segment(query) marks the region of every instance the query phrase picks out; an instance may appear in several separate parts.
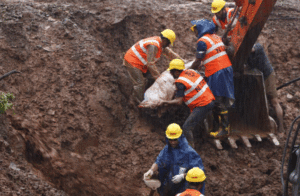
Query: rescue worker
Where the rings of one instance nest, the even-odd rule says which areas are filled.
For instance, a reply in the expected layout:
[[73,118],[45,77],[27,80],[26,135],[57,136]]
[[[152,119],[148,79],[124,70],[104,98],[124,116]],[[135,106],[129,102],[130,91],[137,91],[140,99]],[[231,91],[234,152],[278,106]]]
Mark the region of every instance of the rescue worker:
[[[220,37],[215,34],[215,24],[209,20],[203,19],[201,20],[195,20],[191,22],[194,25],[190,28],[195,34],[198,39],[197,44],[196,60],[192,63],[191,69],[197,70],[202,64],[205,68],[205,76],[207,80],[208,85],[216,99],[215,106],[213,110],[214,120],[214,127],[211,133],[212,136],[217,137],[223,136],[229,134],[228,109],[233,103],[235,98],[234,94],[233,71],[231,62],[225,50],[225,47]],[[220,119],[221,121],[221,130],[219,130]]]
[[256,43],[253,47],[250,55],[248,59],[247,60],[247,65],[251,68],[249,69],[253,69],[255,68],[262,72],[263,75],[266,92],[267,97],[269,101],[275,110],[276,115],[279,125],[278,131],[281,133],[284,133],[283,120],[283,111],[279,103],[278,96],[276,88],[276,83],[275,78],[276,76],[273,68],[266,54],[262,45],[258,43]]
[[131,47],[126,53],[124,57],[124,61],[123,62],[126,67],[132,81],[134,90],[133,94],[136,102],[140,103],[143,99],[145,89],[146,81],[145,77],[151,74],[154,79],[158,78],[160,74],[155,65],[156,61],[160,58],[161,54],[163,54],[170,60],[176,58],[180,58],[180,56],[174,52],[168,47],[171,43],[172,47],[176,37],[175,33],[171,29],[167,29],[162,31],[160,36],[156,36],[143,39],[138,42]]
[[[161,183],[161,187],[157,189],[160,196],[174,196],[179,193],[183,192],[187,188],[187,183],[185,179],[186,172],[195,167],[198,167],[204,170],[202,160],[196,151],[189,145],[183,133],[182,135],[182,130],[178,124],[172,123],[167,127],[166,134],[166,139],[167,143],[163,150],[159,154],[155,162],[151,167],[144,175],[144,180],[150,179],[155,172],[158,171],[158,178]],[[202,188],[200,189],[203,194],[205,190],[205,185],[204,183]]]
[[206,179],[206,177],[203,170],[197,167],[193,167],[195,168],[190,169],[187,174],[186,177],[186,181],[188,181],[188,189],[187,189],[182,193],[175,195],[178,196],[204,196],[199,190],[202,188],[204,183]]
[[194,147],[193,131],[198,124],[205,119],[208,112],[212,110],[214,103],[215,98],[203,77],[194,70],[190,69],[184,70],[185,66],[184,62],[180,59],[175,59],[170,62],[169,66],[170,74],[174,77],[177,90],[176,89],[175,99],[169,101],[165,100],[161,101],[158,105],[166,104],[164,105],[172,104],[181,105],[183,101],[190,109],[191,113],[186,120],[182,127],[185,135],[190,145]]
[[[216,26],[216,33],[220,27],[223,30],[225,30],[232,19],[234,9],[232,8],[225,7],[226,3],[224,0],[214,0],[211,5],[211,11],[214,15],[213,17],[213,21]],[[232,24],[231,28],[234,28],[237,22],[238,14],[235,18],[235,19]],[[229,38],[232,34],[232,30],[231,29],[228,33]]]

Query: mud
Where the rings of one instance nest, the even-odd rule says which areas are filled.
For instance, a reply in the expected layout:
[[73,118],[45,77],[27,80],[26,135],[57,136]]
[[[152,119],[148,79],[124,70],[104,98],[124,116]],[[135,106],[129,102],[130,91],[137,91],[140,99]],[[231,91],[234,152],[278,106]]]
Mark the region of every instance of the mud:
[[[122,65],[122,58],[125,52],[137,41],[142,38],[159,34],[165,28],[173,29],[177,35],[174,50],[186,59],[190,60],[194,58],[196,38],[189,32],[190,20],[211,17],[209,1],[159,0],[150,2],[145,0],[106,1],[46,0],[0,1],[0,75],[16,69],[22,73],[11,75],[0,82],[1,91],[13,93],[16,97],[13,110],[9,111],[2,118],[0,140],[0,169],[1,193],[14,195],[147,195],[150,191],[143,183],[142,176],[149,168],[165,144],[164,130],[169,123],[174,122],[183,123],[188,111],[184,106],[171,108],[168,114],[158,118],[141,111],[131,104],[130,99],[132,88],[126,71]],[[234,150],[225,145],[225,150],[219,152],[207,140],[198,138],[196,148],[202,158],[207,174],[207,182],[206,195],[220,196],[225,195],[281,195],[280,164],[285,136],[280,139],[281,146],[276,147],[268,140],[258,143],[252,141],[253,148],[246,148],[242,143],[238,143],[239,148]],[[300,12],[294,1],[279,1],[263,30],[259,39],[268,53],[276,72],[278,86],[299,76],[300,47],[299,40],[299,24]],[[278,91],[279,99],[285,109],[284,123],[287,131],[291,121],[299,114],[299,81]],[[162,57],[157,66],[161,72],[166,69],[168,61]]]

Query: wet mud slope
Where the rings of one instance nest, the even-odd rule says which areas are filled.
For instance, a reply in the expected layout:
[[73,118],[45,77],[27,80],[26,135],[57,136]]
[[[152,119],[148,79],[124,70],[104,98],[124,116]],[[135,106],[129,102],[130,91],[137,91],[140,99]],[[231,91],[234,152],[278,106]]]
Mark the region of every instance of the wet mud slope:
[[[159,0],[154,1],[138,0],[105,0],[101,1],[51,0],[0,1],[0,75],[16,69],[22,73],[12,75],[0,82],[1,91],[15,94],[14,109],[1,116],[0,149],[0,168],[1,194],[6,191],[5,195],[122,195],[147,195],[151,191],[143,184],[142,177],[165,144],[164,131],[168,123],[175,122],[182,124],[187,112],[185,107],[174,108],[169,114],[159,118],[145,114],[131,104],[132,87],[127,74],[122,64],[122,56],[135,42],[142,38],[159,34],[165,28],[173,29],[177,35],[174,50],[186,59],[194,59],[196,37],[189,31],[191,19],[211,18],[209,1]],[[220,152],[204,139],[198,139],[197,150],[202,158],[207,172],[206,196],[239,195],[245,196],[270,195],[281,195],[280,172],[280,163],[285,137],[279,138],[281,145],[277,148],[267,140],[261,143],[253,143],[253,148],[248,148],[239,143],[239,148],[235,150],[228,148]],[[259,38],[268,53],[277,74],[277,84],[279,85],[299,76],[300,48],[299,35],[299,26],[300,13],[293,1],[279,1]],[[285,109],[285,129],[299,113],[300,99],[299,82],[279,90],[279,98]],[[168,61],[163,57],[158,63],[159,71],[167,69]]]

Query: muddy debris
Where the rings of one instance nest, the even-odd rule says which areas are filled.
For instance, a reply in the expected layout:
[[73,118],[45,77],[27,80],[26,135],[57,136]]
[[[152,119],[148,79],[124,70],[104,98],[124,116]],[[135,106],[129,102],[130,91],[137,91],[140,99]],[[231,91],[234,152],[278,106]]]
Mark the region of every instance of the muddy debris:
[[[194,59],[196,38],[189,30],[191,19],[212,18],[209,1],[165,0],[158,0],[151,2],[144,0],[104,1],[50,0],[31,0],[13,1],[9,0],[0,2],[0,75],[16,69],[22,74],[14,74],[0,81],[1,91],[13,93],[15,97],[13,109],[1,116],[0,141],[0,167],[1,195],[106,195],[147,195],[150,191],[142,181],[142,177],[165,144],[164,132],[168,123],[177,122],[182,125],[186,114],[177,111],[187,111],[184,107],[173,108],[168,115],[159,118],[149,116],[130,104],[132,88],[126,69],[122,65],[123,55],[137,40],[158,34],[167,27],[176,31],[177,39],[173,49],[187,60]],[[222,151],[216,150],[211,143],[199,138],[196,148],[203,161],[207,176],[206,196],[237,195],[241,196],[260,195],[281,195],[280,170],[281,155],[286,135],[280,141],[280,147],[275,147],[270,141],[253,142],[250,149],[237,142],[239,149],[226,148]],[[277,86],[299,77],[300,47],[299,36],[294,36],[300,34],[299,16],[300,8],[294,5],[295,1],[278,1],[259,38],[259,42],[263,45],[269,56],[277,76]],[[299,113],[299,81],[278,91],[280,102],[284,105],[285,111],[284,124],[287,131],[291,122]],[[163,57],[158,63],[158,68],[162,73],[167,67],[168,61]]]

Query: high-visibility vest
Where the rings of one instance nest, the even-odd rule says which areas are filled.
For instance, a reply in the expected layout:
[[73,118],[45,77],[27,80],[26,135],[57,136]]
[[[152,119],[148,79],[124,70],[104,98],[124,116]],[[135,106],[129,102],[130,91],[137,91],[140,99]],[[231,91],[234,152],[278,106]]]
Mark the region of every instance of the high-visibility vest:
[[203,61],[205,68],[205,76],[208,77],[220,70],[231,66],[232,65],[230,60],[226,52],[226,50],[224,44],[219,36],[215,34],[206,34],[200,38],[197,42],[202,41],[206,44],[207,48],[206,54],[205,55]]
[[149,45],[153,45],[157,47],[158,49],[155,58],[160,58],[162,51],[162,41],[160,37],[159,36],[155,36],[153,37],[152,37],[141,40],[132,46],[126,53],[124,57],[125,60],[131,65],[139,69],[144,73],[148,72],[147,71],[147,46]]
[[176,195],[177,196],[203,196],[205,195],[201,194],[202,193],[198,191],[193,189],[186,189],[185,191],[181,193]]
[[[217,20],[216,14],[213,18],[213,21],[215,25],[223,29],[227,28],[224,26],[228,24],[229,24],[231,20],[231,18],[233,14],[234,9],[232,8],[225,8],[227,15],[227,16],[224,22],[222,20],[218,19]],[[232,35],[232,30],[227,34],[230,36]]]
[[211,91],[203,77],[195,71],[191,69],[187,69],[189,70],[183,70],[179,77],[175,82],[178,83],[182,83],[186,88],[184,92],[184,95],[183,100],[188,107],[189,107],[191,111],[196,107],[205,106],[212,102],[211,101],[215,100],[214,96]]

